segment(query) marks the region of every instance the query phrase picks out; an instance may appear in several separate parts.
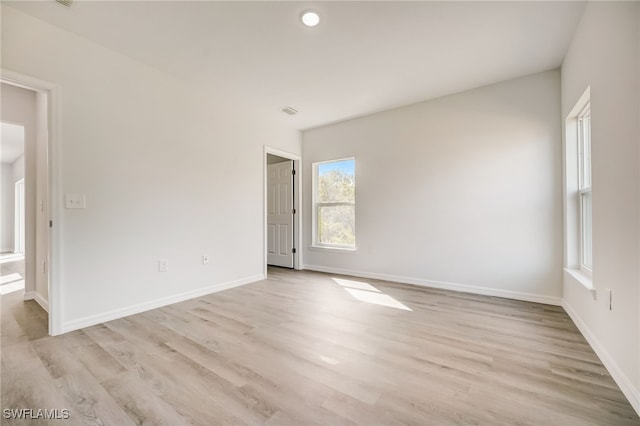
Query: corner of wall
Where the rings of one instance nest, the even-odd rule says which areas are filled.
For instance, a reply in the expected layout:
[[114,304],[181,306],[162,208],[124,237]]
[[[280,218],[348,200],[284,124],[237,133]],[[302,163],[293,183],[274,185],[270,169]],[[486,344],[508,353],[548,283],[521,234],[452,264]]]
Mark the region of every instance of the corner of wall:
[[586,323],[581,318],[570,304],[568,300],[562,299],[562,306],[601,361],[623,393],[632,405],[636,412],[640,414],[640,390],[635,388],[631,381],[607,349],[598,339],[595,333],[592,332]]

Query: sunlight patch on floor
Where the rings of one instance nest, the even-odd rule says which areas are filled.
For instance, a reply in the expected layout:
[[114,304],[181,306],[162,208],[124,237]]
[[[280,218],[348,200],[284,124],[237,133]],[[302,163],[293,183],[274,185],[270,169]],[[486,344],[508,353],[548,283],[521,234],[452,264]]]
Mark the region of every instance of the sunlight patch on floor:
[[5,253],[1,255],[0,256],[0,264],[24,260],[24,254],[16,253]]
[[2,285],[0,287],[0,295],[3,295],[22,290],[24,289],[24,280],[19,280],[21,281],[16,281],[8,284]]
[[338,284],[342,286],[344,290],[357,300],[364,302],[381,306],[385,306],[408,311],[413,311],[410,308],[388,295],[381,292],[381,291],[370,284],[365,282],[342,279],[333,277],[332,279]]
[[2,285],[6,284],[20,280],[24,279],[23,278],[20,274],[16,273],[11,273],[11,274],[0,276],[0,285]]
[[9,293],[24,289],[24,278],[18,273],[12,273],[0,277],[0,295],[8,294]]
[[344,287],[348,287],[363,290],[373,291],[376,292],[380,292],[380,290],[365,282],[349,280],[337,278],[332,278],[335,282]]
[[385,306],[404,310],[411,311],[407,306],[396,300],[390,296],[385,294],[372,292],[349,288],[345,288],[345,290],[358,300],[365,302],[382,306]]

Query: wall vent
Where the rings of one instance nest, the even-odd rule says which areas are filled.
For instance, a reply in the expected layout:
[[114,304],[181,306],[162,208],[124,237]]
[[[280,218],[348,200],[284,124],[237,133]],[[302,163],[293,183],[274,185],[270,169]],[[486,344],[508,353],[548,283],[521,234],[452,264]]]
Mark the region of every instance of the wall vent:
[[290,115],[294,115],[298,113],[298,111],[292,107],[290,106],[288,106],[284,108],[283,107],[282,111],[287,114]]
[[71,7],[73,0],[56,0],[56,2],[62,5],[67,7]]

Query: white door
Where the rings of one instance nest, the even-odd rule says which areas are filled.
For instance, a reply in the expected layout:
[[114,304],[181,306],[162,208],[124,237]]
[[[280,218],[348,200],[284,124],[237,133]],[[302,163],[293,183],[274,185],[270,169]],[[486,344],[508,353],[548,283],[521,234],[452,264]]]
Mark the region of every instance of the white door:
[[294,239],[293,230],[293,160],[267,166],[267,263],[270,265],[293,268],[293,243]]

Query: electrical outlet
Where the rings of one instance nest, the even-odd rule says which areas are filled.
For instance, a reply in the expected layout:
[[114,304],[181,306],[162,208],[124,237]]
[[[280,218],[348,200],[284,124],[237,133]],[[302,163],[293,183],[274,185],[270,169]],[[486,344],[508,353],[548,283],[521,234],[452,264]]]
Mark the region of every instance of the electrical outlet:
[[168,260],[166,259],[160,259],[158,263],[158,268],[159,272],[168,272]]
[[210,264],[210,257],[207,255],[203,255],[202,258],[202,263],[203,265],[207,265]]

